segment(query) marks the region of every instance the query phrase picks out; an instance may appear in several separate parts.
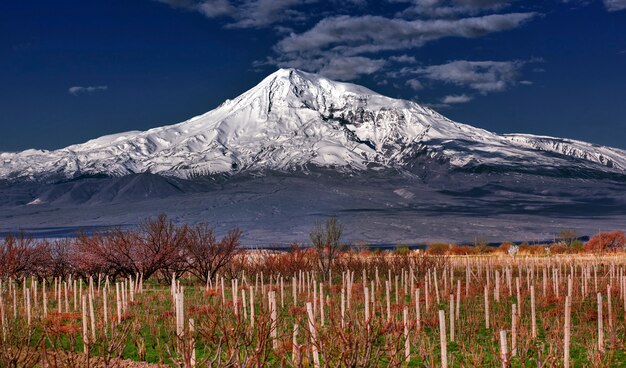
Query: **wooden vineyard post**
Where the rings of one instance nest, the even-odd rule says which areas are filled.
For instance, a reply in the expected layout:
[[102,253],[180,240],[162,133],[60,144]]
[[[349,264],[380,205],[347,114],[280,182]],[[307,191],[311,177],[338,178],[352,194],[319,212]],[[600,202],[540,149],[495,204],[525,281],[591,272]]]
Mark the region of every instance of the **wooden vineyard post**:
[[268,296],[269,296],[270,320],[270,333],[272,340],[272,345],[275,351],[278,349],[277,328],[277,309],[275,291],[271,291]]
[[38,285],[37,280],[33,277],[35,276],[31,276],[31,287],[33,290],[33,298],[34,308],[37,309],[38,309]]
[[29,329],[31,325],[31,314],[30,289],[28,288],[26,288],[26,302],[27,322]]
[[420,288],[417,288],[415,292],[415,299],[416,319],[417,331],[421,331],[421,319],[420,300]]
[[317,287],[317,283],[315,279],[313,281],[313,310],[314,316],[317,316],[318,314],[318,300]]
[[7,326],[7,322],[5,314],[5,310],[4,301],[2,294],[2,292],[0,292],[0,323],[2,326],[2,342],[4,343],[6,342]]
[[391,319],[391,312],[390,293],[390,282],[388,281],[386,281],[386,299],[387,317],[387,321],[388,323]]
[[533,285],[532,284],[530,288],[531,298],[531,335],[533,339],[537,338],[536,317],[535,295],[535,290]]
[[106,286],[102,288],[103,308],[104,329],[105,336],[108,330],[108,307],[107,288]]
[[292,359],[294,366],[299,366],[300,364],[300,360],[299,347],[297,341],[298,334],[299,330],[299,326],[296,322],[293,327],[292,348]]
[[[367,287],[365,287],[364,292],[364,320],[366,325],[368,325],[368,329],[369,329],[370,315],[370,310],[369,312],[370,305],[369,296],[369,291]],[[342,325],[343,323],[343,310],[342,312]]]
[[[131,276],[133,275],[129,276],[129,284],[130,299],[131,303],[134,303],[134,298],[136,286],[135,283],[136,283],[136,279],[135,279]],[[93,290],[93,286],[91,285],[90,289]]]
[[249,299],[250,307],[250,317],[251,329],[254,329],[255,321],[255,314],[254,295],[254,290],[251,285],[249,291],[249,293],[250,301]]
[[403,312],[403,319],[405,351],[405,362],[409,363],[410,361],[410,341],[409,336],[408,315],[408,308],[409,307],[405,306]]
[[450,327],[449,325],[450,333],[450,341],[455,341],[455,333],[454,314],[455,316],[454,309],[455,311],[454,304],[454,298],[453,294],[450,294],[449,297],[450,302],[449,313],[449,321]]
[[247,301],[245,289],[243,286],[241,289],[242,304],[243,314],[243,320],[247,320]]
[[120,324],[121,322],[121,312],[122,308],[120,294],[119,284],[120,283],[116,282],[116,301],[117,319],[117,323]]
[[613,329],[613,307],[611,304],[611,284],[607,284],[609,285],[606,285],[606,299],[607,317],[609,325],[609,335]]
[[95,319],[93,295],[89,291],[88,295],[89,305],[89,313],[91,325],[91,333],[93,341],[97,340],[96,339],[96,332],[95,328],[96,324]]
[[501,356],[502,366],[503,368],[507,368],[508,366],[508,350],[507,343],[506,330],[500,330],[500,344]]
[[43,289],[43,297],[42,295],[43,301],[43,314],[44,318],[46,318],[48,313],[47,312],[47,300],[46,285],[46,281],[44,278],[42,287]]
[[315,325],[315,318],[313,312],[313,307],[311,302],[307,302],[306,307],[307,307],[308,321],[309,331],[311,338],[311,345],[313,354],[314,364],[314,368],[319,368],[320,366],[319,354],[317,344],[317,337]]
[[[63,284],[63,289],[65,292],[65,313],[69,313],[70,309],[70,304],[67,298],[67,284],[65,281]],[[80,285],[82,289],[82,285],[83,287],[82,279]],[[81,291],[81,298],[83,297]]]
[[82,333],[84,352],[86,354],[88,354],[88,338],[89,340],[88,334],[87,311],[87,307],[86,296],[83,295],[81,299],[82,319],[82,329],[83,333]]
[[190,356],[190,367],[194,368],[196,365],[196,356],[195,339],[194,335],[195,329],[195,323],[194,319],[190,319],[188,320],[189,328],[189,340],[191,353]]
[[500,281],[499,272],[500,271],[496,270],[495,274],[495,278],[494,297],[495,301],[499,303],[500,301],[500,290],[499,285],[500,287]]
[[455,319],[458,321],[460,317],[460,305],[461,285],[461,279],[457,280],[457,288],[456,301],[455,308],[456,306],[455,315]]
[[569,297],[566,297],[565,303],[564,320],[565,318],[564,329],[564,368],[569,368],[570,364],[570,317],[571,319],[570,310],[570,301]]
[[347,293],[346,301],[347,309],[350,310],[351,308],[351,293],[352,289],[351,276],[351,272],[348,272],[347,277],[347,282],[346,295]]
[[598,339],[598,351],[601,353],[605,352],[604,351],[604,335],[603,326],[602,303],[602,295],[601,293],[597,293],[597,307]]
[[425,298],[425,303],[426,311],[429,311],[430,304],[429,293],[429,285],[428,281],[425,276],[425,290],[424,294]]
[[484,286],[484,300],[485,320],[485,326],[488,330],[490,328],[489,317],[489,302],[488,291],[487,286]]
[[341,324],[342,330],[345,326],[345,290],[343,287],[341,290],[340,315],[341,313]]
[[520,285],[520,278],[518,277],[516,277],[516,294],[518,310],[521,312],[522,302],[521,298]]
[[467,298],[469,295],[470,274],[469,261],[469,259],[468,262],[466,265],[466,280],[465,297]]
[[394,303],[397,304],[399,303],[398,288],[398,275],[395,275],[395,284],[394,293],[395,291],[394,298]]
[[434,284],[436,299],[437,304],[440,304],[441,300],[440,302],[439,286],[438,283],[437,272],[435,268],[434,275]]
[[438,310],[439,324],[440,340],[441,362],[441,368],[448,368],[447,351],[446,327],[445,324],[445,314],[443,310]]
[[222,304],[223,306],[226,302],[225,292],[224,281],[224,277],[222,276],[220,280],[221,293],[222,297]]
[[325,299],[323,291],[323,284],[321,281],[319,284],[319,298],[320,316],[320,320],[321,326],[324,326],[325,315],[324,312],[324,301]]
[[374,315],[375,315],[376,302],[375,291],[375,285],[374,280],[371,280],[370,283],[371,287],[369,288],[371,307],[371,314]]
[[231,279],[231,292],[233,304],[233,311],[235,316],[238,316],[238,280],[236,279]]
[[517,354],[517,315],[516,304],[512,304],[512,315],[511,320],[512,318],[511,331],[511,356],[516,356]]
[[175,310],[176,332],[177,337],[180,343],[184,335],[184,295],[182,290],[176,292],[175,297]]
[[543,270],[542,285],[542,297],[544,298],[546,297],[547,283],[547,270],[544,266]]

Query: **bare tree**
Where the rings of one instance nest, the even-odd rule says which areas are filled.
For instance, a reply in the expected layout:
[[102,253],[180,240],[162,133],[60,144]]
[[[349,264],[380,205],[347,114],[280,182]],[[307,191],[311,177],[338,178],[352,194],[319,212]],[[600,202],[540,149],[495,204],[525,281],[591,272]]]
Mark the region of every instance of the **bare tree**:
[[72,258],[72,263],[77,271],[84,275],[94,274],[100,272],[106,273],[113,276],[120,276],[133,275],[141,271],[140,257],[146,256],[140,249],[141,243],[137,233],[116,228],[103,232],[95,233],[91,235],[81,234],[77,237],[75,251]]
[[319,266],[325,277],[327,277],[336,257],[336,255],[340,247],[340,239],[344,229],[344,225],[338,221],[334,216],[326,220],[324,224],[319,223],[309,232],[310,239],[317,253]]
[[567,246],[571,246],[577,239],[578,241],[578,235],[575,229],[564,229],[560,231],[559,236],[559,241],[564,242]]
[[175,226],[171,220],[169,220],[165,214],[161,214],[156,218],[147,220],[139,226],[140,236],[140,254],[137,255],[140,261],[140,270],[146,279],[158,271],[164,271],[165,278],[170,278],[173,271],[179,274],[183,273],[186,262],[184,253],[186,246],[188,228],[186,225],[181,227]]
[[186,243],[186,255],[189,272],[204,282],[206,282],[208,277],[214,277],[218,270],[225,266],[229,262],[239,253],[240,243],[242,232],[238,227],[229,231],[221,240],[217,241],[214,230],[206,224],[199,224],[188,230],[188,239]]
[[18,278],[19,276],[34,275],[39,275],[40,271],[45,268],[46,260],[46,251],[44,242],[35,242],[32,238],[27,236],[23,232],[16,236],[9,235],[2,241],[0,241],[0,276]]
[[186,226],[177,227],[163,214],[155,218],[149,218],[139,226],[138,231],[124,230],[119,228],[91,235],[80,235],[77,240],[77,251],[73,262],[78,270],[85,275],[100,272],[108,273],[113,276],[126,276],[142,273],[145,280],[161,271],[165,277],[171,277],[171,272],[182,273],[185,269],[185,249],[188,231]]
[[47,244],[49,259],[47,276],[57,277],[61,277],[62,279],[66,279],[68,275],[75,272],[73,261],[78,260],[74,258],[76,249],[76,243],[73,239],[58,239]]

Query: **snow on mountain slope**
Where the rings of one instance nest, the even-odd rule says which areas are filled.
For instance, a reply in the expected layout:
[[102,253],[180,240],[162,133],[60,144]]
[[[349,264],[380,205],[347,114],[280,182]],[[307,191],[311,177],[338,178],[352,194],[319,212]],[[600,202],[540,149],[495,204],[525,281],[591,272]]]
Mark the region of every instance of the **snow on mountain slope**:
[[358,85],[335,82],[316,75],[293,69],[281,69],[267,77],[256,86],[233,100],[228,100],[212,111],[175,125],[161,127],[142,132],[134,131],[106,136],[54,151],[31,150],[15,153],[0,153],[0,178],[43,180],[101,174],[116,176],[145,172],[184,177],[214,173],[270,169],[285,170],[315,165],[336,167],[340,170],[363,170],[375,167],[404,167],[417,158],[438,157],[457,168],[469,168],[477,166],[513,167],[521,165],[542,168],[578,166],[603,172],[626,174],[626,151],[572,140],[528,135],[499,135],[450,120],[430,109],[413,102],[385,97]]

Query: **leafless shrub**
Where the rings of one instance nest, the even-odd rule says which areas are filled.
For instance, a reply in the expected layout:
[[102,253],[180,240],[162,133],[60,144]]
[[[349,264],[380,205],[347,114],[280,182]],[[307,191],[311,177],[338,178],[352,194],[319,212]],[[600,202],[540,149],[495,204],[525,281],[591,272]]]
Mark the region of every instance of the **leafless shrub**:
[[237,228],[230,231],[220,240],[217,240],[213,229],[206,224],[199,224],[188,230],[185,245],[185,255],[188,271],[203,282],[207,282],[207,277],[213,278],[219,270],[233,260],[233,259],[240,251],[240,239],[242,234],[241,230]]
[[45,242],[35,242],[32,238],[27,236],[23,232],[16,236],[10,235],[0,242],[0,277],[5,278],[9,277],[18,279],[22,276],[31,275],[39,275],[47,267],[46,263],[47,259],[45,246]]
[[345,226],[339,222],[336,217],[331,217],[323,224],[317,224],[310,232],[309,236],[314,248],[316,249],[318,257],[318,265],[325,278],[328,276],[328,273],[332,266],[341,245],[340,240]]

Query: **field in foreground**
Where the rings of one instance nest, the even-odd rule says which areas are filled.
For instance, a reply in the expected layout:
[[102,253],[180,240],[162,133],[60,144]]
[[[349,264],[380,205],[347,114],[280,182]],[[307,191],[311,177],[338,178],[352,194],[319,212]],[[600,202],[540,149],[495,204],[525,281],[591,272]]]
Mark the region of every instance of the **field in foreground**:
[[507,255],[471,256],[434,256],[421,253],[340,253],[327,273],[319,271],[318,260],[304,249],[285,253],[246,253],[233,260],[204,283],[185,275],[167,280],[144,282],[141,275],[115,279],[100,275],[48,279],[26,278],[20,280],[4,279],[0,288],[1,334],[0,367],[28,367],[143,366],[128,360],[181,367],[202,366],[356,366],[482,367],[621,366],[626,363],[626,273],[626,258],[623,254],[595,255],[511,256]]

